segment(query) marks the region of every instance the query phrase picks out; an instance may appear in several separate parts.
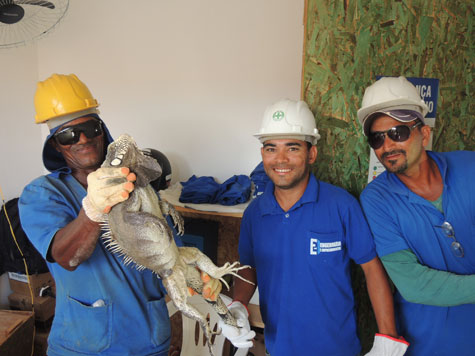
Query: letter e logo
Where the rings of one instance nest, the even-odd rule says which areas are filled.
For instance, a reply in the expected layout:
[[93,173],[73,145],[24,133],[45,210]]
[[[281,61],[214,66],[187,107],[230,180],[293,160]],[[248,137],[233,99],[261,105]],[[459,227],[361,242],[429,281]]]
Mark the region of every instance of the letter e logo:
[[317,255],[319,252],[319,240],[314,238],[311,238],[310,241],[310,255]]

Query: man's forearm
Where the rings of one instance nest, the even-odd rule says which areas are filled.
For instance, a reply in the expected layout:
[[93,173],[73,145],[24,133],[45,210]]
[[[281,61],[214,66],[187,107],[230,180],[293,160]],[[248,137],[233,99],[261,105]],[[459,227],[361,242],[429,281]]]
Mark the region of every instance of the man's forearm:
[[454,273],[433,269],[423,265],[419,262],[416,255],[411,250],[402,250],[382,257],[381,259],[391,279],[403,297],[409,302],[423,304],[438,306],[455,306],[457,305],[475,303],[475,275],[458,275]]
[[397,338],[398,336],[395,324],[394,309],[393,298],[388,279],[380,260],[377,257],[366,263],[361,265],[365,275],[368,292],[375,315],[379,331],[382,334],[388,335]]
[[81,263],[90,257],[94,250],[101,230],[100,224],[92,221],[87,217],[82,209],[81,209],[77,218],[61,229],[56,233],[50,248],[51,256],[54,260],[56,262],[64,268],[71,271],[76,269],[79,265]]
[[248,280],[254,283],[254,285],[251,284],[238,278],[234,278],[234,286],[233,299],[239,301],[246,306],[247,306],[255,291],[257,284],[257,279],[256,272],[254,268],[247,268],[239,271],[239,275]]

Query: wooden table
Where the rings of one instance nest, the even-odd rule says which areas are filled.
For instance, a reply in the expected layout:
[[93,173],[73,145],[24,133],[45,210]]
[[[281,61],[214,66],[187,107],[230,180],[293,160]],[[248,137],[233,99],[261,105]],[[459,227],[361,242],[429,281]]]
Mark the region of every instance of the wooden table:
[[214,221],[218,223],[217,261],[217,265],[222,265],[227,262],[239,261],[238,248],[239,236],[242,213],[226,213],[206,211],[197,210],[179,206],[175,206],[175,209],[185,218],[190,218]]
[[26,311],[0,310],[0,355],[31,356],[33,346],[34,324],[34,312]]
[[180,212],[180,213],[191,214],[195,214],[209,216],[216,216],[227,217],[242,218],[243,213],[234,213],[224,212],[210,211],[206,211],[194,209],[187,207],[178,206],[174,206],[176,210]]

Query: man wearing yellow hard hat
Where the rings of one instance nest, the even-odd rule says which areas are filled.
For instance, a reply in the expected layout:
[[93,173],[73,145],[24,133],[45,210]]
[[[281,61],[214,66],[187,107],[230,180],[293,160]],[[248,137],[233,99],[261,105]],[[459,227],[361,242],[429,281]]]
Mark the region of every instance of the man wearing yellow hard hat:
[[[124,265],[121,259],[107,250],[102,240],[100,222],[114,205],[127,199],[134,188],[135,175],[126,168],[101,168],[107,146],[112,140],[109,130],[99,116],[98,103],[84,83],[75,75],[54,74],[38,84],[35,97],[36,123],[46,123],[50,131],[43,148],[43,164],[51,173],[36,179],[26,186],[19,200],[20,219],[24,230],[33,244],[46,260],[56,283],[57,290],[55,315],[48,342],[48,356],[83,355],[167,355],[170,345],[170,323],[163,293],[160,287],[159,280],[150,270],[141,271]],[[220,287],[212,279],[213,286],[218,294]]]

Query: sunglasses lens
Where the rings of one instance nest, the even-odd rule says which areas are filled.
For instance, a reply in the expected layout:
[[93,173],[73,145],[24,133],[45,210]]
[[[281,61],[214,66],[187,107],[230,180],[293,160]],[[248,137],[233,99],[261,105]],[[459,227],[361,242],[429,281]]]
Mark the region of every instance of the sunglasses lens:
[[448,222],[444,222],[441,226],[442,229],[445,234],[449,237],[451,237],[455,235],[452,225]]
[[95,120],[91,120],[84,123],[68,127],[61,131],[56,134],[55,137],[58,143],[62,145],[71,145],[77,143],[79,140],[81,133],[84,133],[86,137],[90,139],[98,136],[102,134],[102,126],[100,122]]
[[451,248],[455,256],[459,257],[463,257],[464,255],[464,251],[460,243],[456,241],[455,241],[451,243]]
[[78,142],[79,138],[78,132],[77,134],[74,129],[66,129],[62,131],[55,135],[55,137],[58,143],[62,145],[70,145]]
[[411,133],[411,129],[408,126],[404,125],[401,125],[394,127],[387,132],[388,137],[392,139],[393,141],[398,142],[402,142],[406,141],[409,137]]
[[385,133],[375,132],[377,133],[371,133],[368,137],[368,142],[371,148],[376,149],[380,148],[383,144],[385,139]]
[[93,138],[98,136],[102,134],[102,126],[100,122],[93,120],[85,123],[83,127],[83,131],[87,138]]

